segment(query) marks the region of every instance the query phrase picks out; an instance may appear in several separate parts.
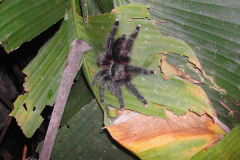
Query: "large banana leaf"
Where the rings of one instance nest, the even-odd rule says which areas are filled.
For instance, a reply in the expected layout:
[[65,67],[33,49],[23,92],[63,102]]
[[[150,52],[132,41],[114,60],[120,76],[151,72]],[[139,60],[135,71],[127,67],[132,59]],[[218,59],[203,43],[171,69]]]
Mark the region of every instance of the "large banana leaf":
[[[185,79],[180,78],[176,76],[168,80],[163,80],[159,66],[159,61],[165,61],[163,54],[174,53],[180,55],[180,58],[187,57],[189,62],[193,63],[201,72],[201,66],[196,56],[191,48],[184,42],[178,39],[171,37],[163,37],[160,32],[156,30],[154,22],[150,20],[150,16],[147,11],[148,6],[144,5],[131,4],[126,6],[122,6],[114,9],[111,14],[106,14],[99,16],[93,16],[88,18],[88,32],[89,43],[93,46],[94,50],[88,53],[84,56],[83,69],[90,85],[94,76],[99,70],[96,62],[97,54],[103,52],[103,44],[98,42],[103,42],[107,36],[115,19],[119,19],[120,23],[117,35],[118,38],[122,34],[130,34],[129,28],[135,28],[136,24],[141,24],[141,30],[131,53],[132,60],[131,64],[151,69],[157,70],[159,74],[151,76],[135,76],[133,82],[150,103],[149,107],[144,108],[137,98],[130,94],[123,87],[123,93],[127,109],[137,111],[143,114],[156,116],[157,117],[140,115],[136,113],[120,113],[120,117],[113,119],[105,118],[105,124],[113,138],[137,155],[143,159],[157,159],[165,157],[184,158],[189,159],[195,154],[203,148],[207,146],[215,139],[220,139],[219,135],[225,132],[208,117],[216,118],[216,115],[207,96],[202,88]],[[105,94],[105,103],[115,107],[119,107],[118,99],[112,95],[107,91]],[[181,115],[186,114],[186,120],[179,119],[175,115],[173,122],[169,113],[166,117],[164,108],[171,111],[175,114]],[[99,99],[99,87],[94,87],[95,96]],[[187,114],[188,110],[194,112],[195,118],[191,113]],[[189,121],[196,122],[191,124],[186,123]],[[172,139],[167,142],[162,139]],[[162,119],[167,117],[166,122]],[[166,70],[161,69],[162,72],[166,72]],[[107,107],[103,106],[105,112]],[[198,127],[203,125],[203,129]],[[194,71],[198,74],[202,73]],[[171,126],[166,124],[174,124]],[[182,126],[190,126],[186,128]],[[202,133],[205,136],[201,137]],[[185,154],[190,152],[192,154]],[[95,38],[95,41],[91,41]],[[115,122],[120,121],[120,123]],[[170,137],[165,137],[167,135]]]
[[24,71],[28,76],[24,85],[26,91],[28,91],[27,93],[18,97],[14,104],[15,107],[11,114],[11,115],[15,116],[18,123],[27,137],[31,137],[35,131],[40,125],[42,123],[43,119],[40,114],[46,105],[53,105],[56,98],[58,88],[60,84],[61,80],[61,75],[63,71],[66,64],[66,56],[70,49],[70,45],[77,36],[73,29],[74,25],[72,20],[68,20],[66,16],[66,18],[60,29],[56,35],[41,49],[38,55],[24,70]]
[[[138,99],[132,95],[123,87],[123,93],[127,109],[131,109],[145,114],[163,117],[164,110],[156,105],[162,105],[175,113],[180,115],[184,114],[189,110],[193,111],[199,114],[207,113],[211,116],[214,114],[210,103],[204,91],[200,87],[182,79],[174,78],[166,81],[162,78],[159,66],[159,60],[161,60],[158,53],[163,53],[170,52],[178,54],[182,56],[187,56],[191,62],[201,69],[201,67],[196,56],[192,50],[187,44],[180,40],[172,37],[163,37],[160,32],[156,30],[153,20],[152,21],[145,18],[151,18],[147,11],[148,6],[131,4],[133,5],[123,6],[115,9],[112,14],[106,14],[99,16],[93,16],[88,18],[88,29],[86,32],[89,39],[89,43],[94,46],[94,50],[88,53],[84,57],[84,61],[83,66],[84,72],[90,84],[91,84],[94,76],[99,70],[96,60],[99,53],[103,52],[103,43],[110,31],[115,19],[120,19],[120,25],[117,33],[117,37],[121,36],[121,34],[125,34],[129,35],[135,28],[136,24],[141,24],[142,27],[131,54],[132,60],[131,64],[134,65],[158,71],[157,75],[145,76],[138,75],[134,77],[133,82],[139,90],[146,98],[150,102],[150,107],[144,107]],[[105,95],[106,104],[109,104],[116,107],[119,107],[118,99],[107,91]],[[96,97],[99,98],[99,87],[95,87],[94,92]],[[132,27],[132,31],[128,29]]]
[[7,52],[9,52],[19,47],[23,43],[31,40],[42,32],[61,19],[62,19],[65,13],[70,6],[69,0],[56,0],[52,1],[44,0],[34,0],[28,1],[22,0],[14,1],[10,0],[6,0],[0,4],[0,42]]
[[[196,79],[203,81],[206,84],[200,85],[206,92],[218,114],[219,118],[229,126],[232,127],[239,123],[239,116],[240,110],[239,108],[240,92],[239,88],[240,80],[239,41],[240,32],[239,27],[240,22],[238,16],[240,13],[240,3],[237,1],[179,1],[175,0],[165,1],[161,0],[153,1],[147,0],[135,1],[130,2],[138,2],[152,5],[149,11],[152,16],[152,18],[156,20],[158,29],[165,35],[169,35],[178,37],[188,42],[195,52],[203,68],[203,76],[200,74],[196,75],[193,66],[186,61],[179,60],[179,57],[174,55],[168,55],[167,60],[173,65],[182,70]],[[233,148],[233,143],[238,143],[238,139],[234,140],[231,137],[228,141],[223,140],[225,145],[218,145],[202,157],[212,157],[209,159],[216,159],[216,155],[220,159],[228,158],[233,160],[235,155],[232,151],[239,150],[239,146],[235,145]],[[225,153],[223,154],[219,153],[218,149]],[[200,156],[196,156],[197,160]],[[218,153],[212,153],[216,151]]]
[[[175,141],[178,147],[183,147],[183,151],[178,155],[183,155],[188,151],[186,145],[195,147],[196,142],[198,147],[194,153],[207,146],[212,139],[218,138],[218,134],[225,134],[220,128],[209,119],[207,123],[201,123],[206,115],[216,119],[215,111],[212,106],[212,102],[216,107],[219,115],[225,116],[232,125],[239,121],[236,117],[237,108],[235,106],[239,105],[239,88],[237,88],[239,81],[239,65],[236,57],[238,49],[233,43],[234,36],[228,38],[227,44],[232,43],[226,49],[234,48],[227,58],[236,62],[231,65],[237,72],[225,73],[220,79],[220,83],[222,77],[232,78],[238,78],[235,80],[230,80],[231,84],[227,83],[222,78],[222,83],[218,84],[219,80],[217,75],[223,73],[216,68],[216,77],[211,77],[208,66],[216,66],[207,61],[205,57],[209,56],[208,52],[197,58],[191,47],[181,40],[171,37],[164,37],[156,28],[156,24],[164,34],[174,35],[175,34],[184,39],[188,32],[177,34],[180,29],[181,32],[181,26],[185,27],[188,21],[181,23],[173,18],[168,20],[166,16],[172,14],[168,12],[161,11],[166,8],[173,12],[172,17],[182,18],[189,20],[187,13],[195,15],[193,22],[197,16],[204,19],[207,15],[201,16],[200,12],[196,14],[194,9],[189,9],[193,5],[199,4],[200,8],[205,8],[198,2],[183,2],[175,1],[167,2],[157,1],[151,4],[152,7],[150,12],[158,22],[150,20],[150,15],[147,10],[150,6],[133,4],[117,8],[111,13],[98,16],[87,16],[83,20],[76,12],[80,10],[75,1],[72,1],[72,8],[65,14],[65,18],[60,30],[50,42],[40,51],[38,56],[24,71],[28,74],[27,83],[24,85],[28,93],[18,98],[13,113],[21,126],[25,134],[30,137],[41,123],[42,119],[40,114],[46,104],[53,104],[58,86],[61,78],[61,73],[65,64],[66,55],[69,50],[69,45],[74,38],[82,38],[89,42],[94,48],[94,50],[86,54],[83,61],[83,65],[84,73],[90,85],[94,76],[99,70],[96,64],[97,55],[103,51],[104,41],[110,30],[116,18],[120,19],[120,24],[117,35],[118,37],[125,33],[128,35],[134,30],[137,24],[141,24],[142,27],[131,54],[132,60],[131,64],[151,69],[157,70],[157,75],[147,76],[135,76],[132,82],[150,103],[149,107],[145,108],[133,95],[129,94],[124,87],[123,92],[126,103],[126,108],[148,115],[151,115],[163,118],[169,117],[169,112],[179,115],[187,114],[188,119],[189,111],[196,113],[200,116],[198,119],[195,127],[201,126],[206,127],[209,123],[213,126],[209,131],[213,130],[213,133],[207,137],[188,140],[177,137],[179,141]],[[187,30],[193,32],[190,37],[193,38],[189,42],[197,53],[207,50],[216,55],[217,63],[224,62],[225,58],[222,49],[220,45],[225,43],[214,43],[210,41],[217,50],[212,50],[209,43],[206,50],[205,44],[209,37],[201,37],[197,46],[193,41],[194,29],[203,30],[196,28],[196,24],[192,30]],[[148,150],[143,151],[144,147],[140,148],[141,152],[138,152],[119,141],[122,144],[140,157],[147,158],[161,146],[149,145]],[[199,81],[205,81],[206,85],[196,86],[190,79],[186,79],[187,76],[181,78],[174,71],[179,71],[178,67],[184,73],[188,74]],[[119,107],[118,100],[107,91],[105,95],[105,103],[115,107]],[[105,123],[109,129],[115,127],[119,130],[118,126],[111,126],[115,123],[115,119],[110,119],[105,115]],[[162,76],[169,72],[168,68],[173,68],[171,76],[166,81]],[[99,90],[97,86],[92,90],[99,101]],[[207,23],[207,26],[215,25],[214,22],[222,23],[213,19],[217,17],[211,17],[212,22]],[[226,116],[224,114],[228,108],[235,117]],[[144,128],[142,124],[139,129],[146,132],[149,128]],[[204,91],[201,87],[203,87],[211,99],[211,103]],[[147,143],[154,139],[149,134]],[[178,31],[173,27],[174,21],[178,26]],[[162,20],[167,21],[162,25],[158,24]],[[162,63],[169,65],[163,69]],[[106,114],[107,106],[102,106]],[[156,154],[149,158],[159,158]],[[217,35],[221,37],[222,33],[220,30]],[[150,117],[155,123],[156,117]],[[198,37],[206,32],[199,32]],[[127,115],[128,121],[133,117]],[[238,10],[234,9],[233,12],[238,14]],[[235,28],[234,33],[238,34],[238,30]],[[177,126],[176,122],[177,129],[181,129],[181,125]],[[89,9],[83,13],[90,13]],[[222,112],[223,106],[227,108]],[[161,132],[156,135],[161,137]],[[147,1],[141,1],[145,3],[151,3]],[[226,23],[230,27],[234,25]],[[105,6],[106,11],[110,8]],[[202,69],[201,63],[205,64]],[[126,127],[131,126],[129,122]],[[154,123],[156,128],[159,125]],[[193,155],[188,155],[187,158],[191,157]],[[234,107],[229,109],[229,105]],[[170,142],[169,147],[173,147]],[[164,156],[164,152],[159,154]],[[113,137],[118,140],[117,136]],[[226,30],[229,28],[224,26]],[[143,120],[147,120],[146,116]],[[219,49],[221,54],[218,53]]]
[[[97,54],[103,51],[103,43],[105,38],[109,32],[115,19],[120,19],[120,24],[117,36],[123,33],[129,34],[133,31],[128,28],[134,28],[138,23],[143,26],[132,52],[132,65],[137,64],[141,67],[151,68],[158,71],[157,76],[137,76],[133,81],[139,90],[147,99],[150,103],[149,107],[145,108],[136,98],[123,89],[124,97],[126,101],[126,108],[128,108],[145,114],[165,117],[163,108],[157,105],[162,105],[171,110],[177,114],[185,114],[188,109],[194,111],[200,115],[206,112],[213,117],[214,112],[204,92],[200,87],[188,82],[177,78],[166,81],[162,80],[158,64],[159,58],[158,53],[174,52],[181,55],[188,56],[189,60],[199,68],[201,68],[197,59],[194,53],[189,46],[182,41],[171,37],[164,37],[156,30],[153,22],[143,18],[150,16],[146,10],[148,6],[136,5],[118,7],[113,14],[106,14],[99,16],[93,16],[88,18],[87,28],[80,17],[76,13],[75,7],[65,15],[65,19],[60,30],[55,36],[40,52],[38,56],[24,71],[28,76],[25,88],[29,93],[19,97],[15,103],[15,108],[12,114],[16,117],[18,122],[22,127],[25,134],[30,137],[41,123],[43,119],[41,118],[40,114],[46,104],[52,105],[55,99],[56,92],[59,84],[62,71],[65,65],[66,55],[69,50],[69,44],[73,39],[77,37],[85,39],[94,47],[93,51],[88,53],[84,58],[84,72],[90,84],[95,73],[97,73],[99,70],[96,64]],[[107,104],[118,107],[118,99],[107,92],[105,97]],[[98,87],[95,87],[94,92],[98,99]],[[156,43],[149,43],[154,40]],[[143,49],[142,44],[146,44]],[[168,90],[168,94],[164,93]],[[186,95],[182,94],[183,91]]]
[[[181,38],[191,46],[196,54],[203,69],[202,74],[195,75],[194,67],[184,62],[180,62],[178,57],[170,55],[168,56],[170,64],[179,64],[177,66],[196,79],[202,80],[205,84],[200,85],[204,90],[210,99],[212,104],[216,111],[220,120],[221,120],[230,127],[232,127],[240,122],[239,116],[240,114],[240,91],[239,87],[240,81],[240,39],[239,41],[240,33],[240,21],[238,16],[240,13],[240,2],[234,0],[226,1],[228,0],[218,1],[198,1],[189,0],[185,1],[171,0],[166,1],[162,0],[153,1],[147,0],[130,0],[129,2],[138,2],[151,5],[151,9],[149,11],[153,19],[156,20],[158,29],[165,35]],[[185,66],[191,66],[191,68]]]

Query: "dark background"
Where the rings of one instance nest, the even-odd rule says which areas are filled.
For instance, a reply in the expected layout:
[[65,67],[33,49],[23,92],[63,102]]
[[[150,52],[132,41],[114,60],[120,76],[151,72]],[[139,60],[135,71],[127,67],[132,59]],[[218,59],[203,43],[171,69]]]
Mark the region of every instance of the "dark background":
[[[19,95],[24,94],[24,89],[23,87],[24,79],[26,76],[22,71],[31,61],[37,54],[39,49],[57,32],[60,26],[61,20],[54,25],[29,42],[23,44],[16,50],[10,53],[6,53],[3,47],[0,47],[0,92],[9,100],[13,103]],[[3,101],[0,96],[0,133],[3,138],[2,142],[0,142],[0,160],[17,159],[15,160],[22,159],[24,147],[24,145],[27,146],[27,153],[26,157],[33,157],[37,158],[37,154],[35,150],[37,146],[40,141],[44,140],[44,138],[52,109],[53,108],[49,106],[45,108],[41,115],[45,118],[45,121],[30,139],[26,138],[19,126],[17,124],[15,118],[12,119],[10,124],[8,127],[7,132],[3,136],[3,130],[9,118],[9,114],[11,110]]]

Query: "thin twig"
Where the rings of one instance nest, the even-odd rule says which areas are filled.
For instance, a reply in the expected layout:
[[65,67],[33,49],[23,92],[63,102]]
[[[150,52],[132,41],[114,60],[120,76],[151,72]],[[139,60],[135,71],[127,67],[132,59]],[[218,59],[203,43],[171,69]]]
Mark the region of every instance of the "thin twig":
[[82,39],[77,39],[72,42],[70,51],[67,58],[67,63],[65,69],[63,73],[61,82],[57,96],[53,111],[49,125],[44,142],[40,156],[39,160],[49,160],[52,150],[56,136],[62,116],[67,100],[74,79],[77,73],[81,58],[82,58],[83,54],[90,50],[92,47]]
[[13,117],[11,116],[10,116],[1,134],[0,139],[0,144],[1,144],[4,137],[11,122]]
[[[6,97],[0,90],[0,100],[2,100],[2,102],[8,106],[9,109],[10,107],[11,111],[13,109],[13,105],[12,102],[7,98],[9,97]],[[3,138],[5,135],[10,124],[12,120],[12,117],[9,117],[7,122],[5,126],[4,127],[4,128],[0,137],[0,145],[2,142]]]
[[[12,102],[10,101],[8,97],[6,97],[0,90],[0,100],[12,110],[14,107]],[[13,117],[11,116],[10,116],[6,124],[7,125],[5,125],[0,137],[0,144],[1,144],[4,137],[11,122]]]
[[28,146],[25,144],[24,143],[23,151],[22,160],[25,160],[27,155]]

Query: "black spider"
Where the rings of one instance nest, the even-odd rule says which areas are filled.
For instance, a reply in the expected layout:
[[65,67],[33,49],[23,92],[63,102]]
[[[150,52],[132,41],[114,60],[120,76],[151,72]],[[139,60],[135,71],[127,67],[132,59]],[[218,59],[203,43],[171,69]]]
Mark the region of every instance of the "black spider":
[[106,44],[104,53],[99,55],[98,60],[98,64],[102,70],[96,74],[94,79],[92,83],[93,87],[99,81],[102,76],[104,76],[100,84],[100,100],[103,105],[104,101],[105,83],[107,83],[110,93],[118,97],[121,109],[124,110],[124,101],[121,88],[122,85],[125,85],[128,90],[134,95],[146,106],[148,106],[148,104],[144,97],[143,97],[131,82],[132,75],[134,73],[147,75],[152,74],[156,74],[156,71],[148,70],[142,68],[129,65],[131,59],[129,56],[130,51],[133,45],[133,43],[137,36],[140,29],[141,25],[137,25],[136,30],[132,33],[128,39],[126,39],[126,35],[124,34],[119,38],[115,41],[114,41],[117,29],[120,21],[116,19],[113,27],[109,35],[106,40]]

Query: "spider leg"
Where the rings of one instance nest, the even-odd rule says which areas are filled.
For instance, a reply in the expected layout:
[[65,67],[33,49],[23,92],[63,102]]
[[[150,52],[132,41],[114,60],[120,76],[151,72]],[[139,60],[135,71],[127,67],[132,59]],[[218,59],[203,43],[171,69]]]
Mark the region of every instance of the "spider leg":
[[144,68],[132,66],[130,65],[129,65],[125,67],[125,69],[128,73],[128,71],[132,73],[143,74],[143,75],[156,74],[156,71],[144,69]]
[[133,32],[130,36],[126,41],[124,48],[122,48],[120,52],[120,56],[122,60],[123,61],[127,63],[129,63],[131,59],[128,55],[132,48],[134,40],[137,38],[138,34],[138,33],[140,30],[141,25],[139,25],[141,24],[137,25],[135,32],[134,30]]
[[96,74],[92,83],[92,86],[95,86],[98,81],[99,81],[102,76],[106,75],[108,70],[106,69],[107,70],[103,70],[99,72]]
[[125,81],[125,85],[128,90],[134,95],[146,106],[148,106],[148,104],[144,97],[140,94],[136,87],[128,81]]
[[100,84],[100,101],[103,105],[104,104],[104,100],[105,88],[105,84],[109,79],[110,81],[110,76],[105,76],[102,80]]
[[112,95],[116,95],[117,93],[117,89],[116,82],[110,81],[109,80],[107,84],[109,89],[109,90]]
[[124,105],[124,101],[121,88],[120,89],[121,83],[122,82],[116,82],[108,81],[108,86],[110,93],[116,96],[117,96],[117,97],[119,100],[120,105],[120,109],[123,110],[125,109]]
[[125,48],[124,47],[125,51],[124,52],[126,53],[130,52],[131,48],[132,50],[133,43],[136,38],[138,35],[138,33],[140,30],[141,25],[140,24],[136,26],[136,30],[134,31],[133,32],[130,36],[126,41]]
[[118,97],[120,105],[120,109],[123,110],[125,109],[124,102],[124,101],[121,88],[119,86],[118,91],[116,96]]
[[137,25],[135,32],[134,30],[133,32],[127,40],[125,48],[125,50],[130,51],[133,45],[134,40],[135,40],[138,35],[138,33],[140,29],[141,25],[139,25],[141,24]]
[[116,33],[119,23],[119,19],[116,19],[113,27],[109,35],[106,40],[106,44],[105,49],[106,47],[105,54],[107,56],[111,56],[112,52],[112,48],[114,43]]

